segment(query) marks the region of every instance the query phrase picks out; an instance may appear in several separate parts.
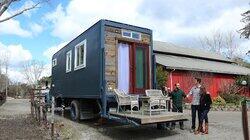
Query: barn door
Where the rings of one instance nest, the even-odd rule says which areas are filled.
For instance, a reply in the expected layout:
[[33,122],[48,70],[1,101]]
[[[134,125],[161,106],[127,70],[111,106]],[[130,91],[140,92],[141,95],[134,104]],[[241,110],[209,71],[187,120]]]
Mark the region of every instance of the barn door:
[[149,88],[149,53],[148,46],[147,46],[140,44],[134,43],[131,48],[130,51],[130,62],[131,64],[130,81],[132,85],[130,88],[131,92],[132,93],[145,93],[145,90]]

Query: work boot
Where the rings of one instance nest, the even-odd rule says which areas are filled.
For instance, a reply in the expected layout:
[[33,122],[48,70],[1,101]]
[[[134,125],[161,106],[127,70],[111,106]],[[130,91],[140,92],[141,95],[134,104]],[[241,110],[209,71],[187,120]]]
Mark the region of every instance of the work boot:
[[203,130],[202,125],[203,124],[199,124],[198,129],[193,133],[196,135],[200,133],[201,132],[203,132],[202,128]]
[[205,123],[205,129],[204,134],[208,134],[208,123]]

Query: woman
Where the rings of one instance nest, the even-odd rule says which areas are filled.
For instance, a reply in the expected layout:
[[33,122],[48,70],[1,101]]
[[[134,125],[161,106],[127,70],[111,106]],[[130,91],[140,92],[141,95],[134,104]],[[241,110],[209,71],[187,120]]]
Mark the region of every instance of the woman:
[[[208,113],[211,107],[210,107],[212,103],[211,97],[209,93],[210,92],[207,92],[205,87],[203,85],[200,89],[201,96],[200,101],[201,119],[200,117],[199,120],[200,118],[200,123],[198,129],[195,133],[195,134],[199,134],[201,132],[205,134],[208,134]],[[203,123],[205,120],[205,129],[203,132]]]

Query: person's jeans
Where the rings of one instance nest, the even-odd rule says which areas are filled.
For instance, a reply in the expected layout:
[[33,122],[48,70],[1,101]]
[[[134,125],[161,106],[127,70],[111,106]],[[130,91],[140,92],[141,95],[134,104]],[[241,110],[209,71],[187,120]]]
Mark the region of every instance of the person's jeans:
[[207,110],[203,110],[201,114],[201,122],[202,124],[204,120],[206,124],[207,122],[208,124],[208,115],[209,109],[205,109]]
[[[176,107],[173,105],[172,113],[173,112],[179,112],[183,113],[183,107],[182,106],[180,107]],[[183,127],[183,121],[180,121],[179,123],[180,127]],[[175,122],[173,122],[172,121],[171,126],[175,126]]]
[[200,125],[201,120],[201,116],[200,105],[191,105],[192,120],[192,127],[190,128],[195,129],[196,127],[195,128],[196,116],[196,112],[198,112],[198,121]]

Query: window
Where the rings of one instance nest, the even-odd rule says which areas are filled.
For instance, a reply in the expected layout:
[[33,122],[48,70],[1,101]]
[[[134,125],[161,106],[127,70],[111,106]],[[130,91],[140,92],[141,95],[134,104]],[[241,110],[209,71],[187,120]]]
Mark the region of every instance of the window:
[[53,59],[52,62],[52,67],[56,66],[57,64],[57,59]]
[[141,34],[137,32],[130,31],[126,30],[122,30],[122,37],[130,38],[133,39],[137,40],[141,40]]
[[136,32],[132,32],[132,38],[137,40],[141,40],[141,34]]
[[72,51],[71,50],[67,52],[66,55],[66,73],[71,71],[71,66],[72,62],[71,64],[72,58]]
[[131,33],[132,32],[123,30],[122,32],[122,36],[125,37],[131,38]]
[[76,70],[86,67],[86,42],[87,44],[86,40],[85,38],[85,40],[81,42],[75,46],[75,56],[74,65],[74,69]]

